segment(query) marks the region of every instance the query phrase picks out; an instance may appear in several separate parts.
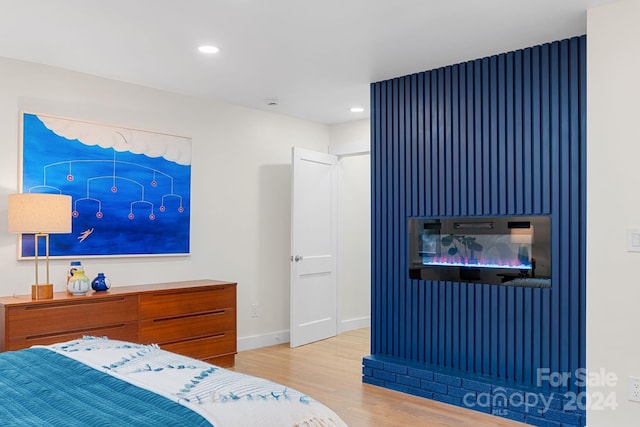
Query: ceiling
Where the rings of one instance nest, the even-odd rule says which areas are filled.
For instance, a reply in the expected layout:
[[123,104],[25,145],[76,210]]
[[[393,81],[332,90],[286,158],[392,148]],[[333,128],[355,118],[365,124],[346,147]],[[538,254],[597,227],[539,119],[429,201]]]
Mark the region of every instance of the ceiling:
[[[0,0],[0,56],[40,63],[202,98],[217,100],[329,124],[368,118],[369,83],[586,33],[586,10],[614,0],[98,0]],[[216,55],[205,55],[196,50],[200,44],[213,44],[221,49]],[[349,113],[350,106],[363,106],[363,113]],[[277,100],[277,105],[268,105],[270,100]]]

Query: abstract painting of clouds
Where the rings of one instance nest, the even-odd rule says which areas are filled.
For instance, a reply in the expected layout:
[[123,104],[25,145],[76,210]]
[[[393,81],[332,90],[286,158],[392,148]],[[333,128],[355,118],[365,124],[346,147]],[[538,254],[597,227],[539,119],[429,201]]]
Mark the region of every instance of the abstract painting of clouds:
[[[50,255],[55,257],[180,255],[189,254],[190,212],[191,147],[190,138],[40,114],[22,113],[22,181],[21,192],[66,194],[72,196],[72,234],[50,235]],[[33,236],[24,235],[21,240],[20,258],[30,257],[34,255]]]

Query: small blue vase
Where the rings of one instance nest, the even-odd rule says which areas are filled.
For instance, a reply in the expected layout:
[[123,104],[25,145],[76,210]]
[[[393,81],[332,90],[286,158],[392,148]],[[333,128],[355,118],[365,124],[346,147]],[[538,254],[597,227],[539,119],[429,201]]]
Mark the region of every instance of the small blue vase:
[[92,289],[96,291],[105,291],[109,289],[111,285],[110,279],[106,278],[103,273],[98,273],[98,276],[94,278],[91,284]]

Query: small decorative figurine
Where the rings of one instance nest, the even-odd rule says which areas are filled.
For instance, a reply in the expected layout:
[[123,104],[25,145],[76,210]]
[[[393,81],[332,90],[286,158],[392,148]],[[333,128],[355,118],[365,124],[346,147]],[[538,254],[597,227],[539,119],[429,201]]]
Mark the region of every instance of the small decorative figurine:
[[70,266],[69,273],[67,283],[67,291],[74,295],[85,295],[91,288],[91,284],[89,278],[85,274],[84,268],[79,261],[73,261]]
[[98,276],[94,278],[91,284],[92,289],[96,291],[107,291],[111,286],[111,280],[106,277],[105,277],[104,273],[98,273]]

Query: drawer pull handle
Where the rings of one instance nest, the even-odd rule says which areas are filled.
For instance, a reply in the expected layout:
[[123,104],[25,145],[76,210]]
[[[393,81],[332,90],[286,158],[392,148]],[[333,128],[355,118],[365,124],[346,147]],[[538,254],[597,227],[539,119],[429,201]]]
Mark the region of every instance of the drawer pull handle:
[[[79,305],[74,302],[62,302],[58,303],[54,303],[35,305],[25,307],[25,310],[30,311],[41,310],[54,309],[62,307],[76,307]],[[94,300],[86,300],[82,301],[82,305],[91,304],[117,303],[121,302],[126,301],[126,297],[116,297],[114,298],[102,298]]]
[[207,312],[199,313],[191,313],[187,314],[168,317],[163,318],[159,318],[153,319],[154,324],[155,323],[174,320],[188,318],[193,318],[205,316],[216,315],[221,315],[225,314],[227,310],[223,309],[218,309],[220,310],[215,310]]
[[[187,341],[196,342],[204,340],[224,338],[228,334],[225,332],[214,333],[216,334],[206,335],[200,335],[189,337]],[[179,340],[174,340],[163,342],[157,343],[161,346],[168,345],[185,342],[185,339],[177,339]],[[146,342],[151,343],[150,340]]]
[[218,292],[226,290],[227,288],[225,285],[220,287],[216,287],[204,289],[197,290],[193,290],[189,291],[184,289],[173,291],[167,291],[160,293],[150,295],[150,297],[157,298],[161,298],[165,297],[169,295],[178,295],[182,296],[204,292]]
[[67,330],[63,332],[59,331],[53,333],[34,335],[26,337],[26,341],[31,340],[60,336],[64,336],[77,333],[82,334],[90,333],[92,331],[110,329],[120,329],[126,326],[123,322],[119,324],[109,325],[90,328],[84,328],[73,330]]

